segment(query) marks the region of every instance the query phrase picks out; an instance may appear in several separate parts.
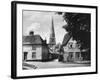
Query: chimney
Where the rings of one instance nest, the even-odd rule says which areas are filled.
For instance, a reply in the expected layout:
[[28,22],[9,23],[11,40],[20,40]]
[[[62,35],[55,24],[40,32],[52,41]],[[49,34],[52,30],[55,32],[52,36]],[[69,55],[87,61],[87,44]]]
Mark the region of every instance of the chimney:
[[29,35],[32,36],[34,36],[34,32],[32,31],[30,31]]

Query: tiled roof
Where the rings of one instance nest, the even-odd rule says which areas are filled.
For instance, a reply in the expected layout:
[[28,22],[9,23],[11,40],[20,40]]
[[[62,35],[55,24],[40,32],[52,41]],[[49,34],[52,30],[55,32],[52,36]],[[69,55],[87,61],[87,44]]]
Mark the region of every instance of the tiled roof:
[[23,36],[23,44],[43,44],[43,39],[39,36],[41,35],[34,35],[32,36]]
[[68,34],[65,34],[62,44],[62,46],[68,45],[67,44],[71,38],[72,36],[72,34],[70,33],[66,33]]

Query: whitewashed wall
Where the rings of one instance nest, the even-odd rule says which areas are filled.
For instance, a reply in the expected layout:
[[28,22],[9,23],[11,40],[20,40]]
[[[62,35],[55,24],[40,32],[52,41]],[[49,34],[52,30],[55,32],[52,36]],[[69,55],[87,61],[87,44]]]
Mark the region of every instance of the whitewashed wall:
[[38,59],[42,59],[42,47],[37,47],[36,50],[36,58]]
[[[27,59],[28,60],[40,59],[42,59],[42,47],[41,46],[37,46],[36,49],[37,50],[32,50],[32,46],[26,45],[24,45],[23,48],[23,53],[26,52],[28,52]],[[34,58],[32,59],[32,52],[36,52],[36,58]],[[24,55],[23,54],[23,56],[24,56]]]

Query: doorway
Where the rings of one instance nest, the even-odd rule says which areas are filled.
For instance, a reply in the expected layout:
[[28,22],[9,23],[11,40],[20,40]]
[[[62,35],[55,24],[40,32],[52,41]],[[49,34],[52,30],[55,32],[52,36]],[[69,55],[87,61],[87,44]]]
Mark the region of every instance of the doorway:
[[24,52],[24,60],[27,60],[27,56],[28,52]]

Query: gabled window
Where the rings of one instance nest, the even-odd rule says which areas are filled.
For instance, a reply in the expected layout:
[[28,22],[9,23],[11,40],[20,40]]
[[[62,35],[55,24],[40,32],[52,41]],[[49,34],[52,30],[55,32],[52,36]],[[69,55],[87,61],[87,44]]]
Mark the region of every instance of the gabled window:
[[32,50],[36,50],[36,46],[32,46]]

